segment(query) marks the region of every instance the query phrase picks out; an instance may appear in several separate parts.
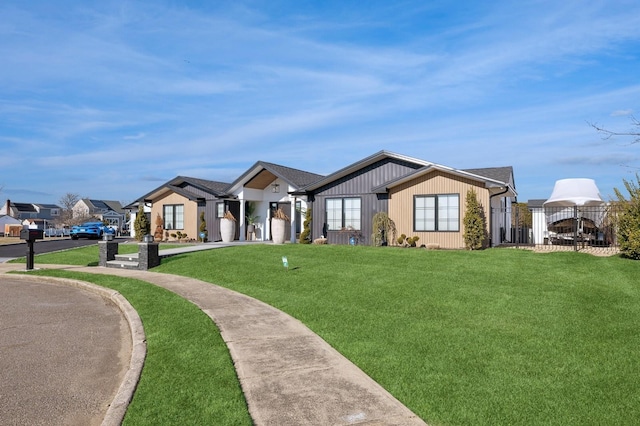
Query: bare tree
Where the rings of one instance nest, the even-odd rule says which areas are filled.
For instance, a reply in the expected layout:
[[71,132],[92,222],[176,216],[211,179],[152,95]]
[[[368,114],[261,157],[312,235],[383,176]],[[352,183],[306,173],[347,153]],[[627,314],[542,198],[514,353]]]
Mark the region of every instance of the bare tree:
[[635,129],[630,130],[621,132],[617,131],[613,131],[602,127],[594,123],[587,123],[591,126],[597,131],[603,135],[603,139],[609,139],[613,137],[621,136],[626,137],[632,137],[633,139],[632,144],[640,143],[640,121],[634,115],[630,115],[631,122]]
[[61,225],[63,224],[70,225],[73,220],[73,208],[81,198],[78,194],[71,193],[67,193],[61,197],[58,202],[62,208],[62,210],[59,221]]

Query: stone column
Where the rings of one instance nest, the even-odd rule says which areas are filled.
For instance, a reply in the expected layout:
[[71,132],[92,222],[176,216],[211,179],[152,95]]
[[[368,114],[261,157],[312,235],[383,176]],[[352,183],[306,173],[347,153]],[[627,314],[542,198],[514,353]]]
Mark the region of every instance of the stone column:
[[138,269],[143,270],[147,270],[159,265],[160,265],[159,248],[158,243],[148,243],[144,242],[138,244],[139,250],[138,249],[139,254],[138,259],[139,264]]
[[107,261],[115,260],[115,257],[118,253],[118,243],[114,241],[99,241],[99,266],[107,267]]

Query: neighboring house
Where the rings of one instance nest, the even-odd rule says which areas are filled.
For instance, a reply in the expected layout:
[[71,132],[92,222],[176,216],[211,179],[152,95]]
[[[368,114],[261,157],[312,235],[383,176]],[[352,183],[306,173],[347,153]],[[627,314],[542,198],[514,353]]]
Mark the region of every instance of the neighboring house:
[[118,233],[122,231],[123,224],[125,223],[125,212],[120,202],[108,200],[84,199],[80,199],[72,208],[74,218],[90,217],[94,217],[104,222],[106,221],[108,225],[116,229]]
[[368,244],[373,233],[372,218],[378,212],[387,212],[396,225],[398,235],[420,236],[419,244],[435,243],[444,248],[461,248],[465,246],[463,221],[467,191],[473,187],[480,203],[484,207],[491,244],[496,246],[502,230],[510,226],[510,218],[506,215],[491,215],[491,210],[508,208],[516,196],[512,167],[460,170],[386,151],[380,151],[303,188],[298,194],[304,194],[313,204],[313,237],[325,236],[330,244],[347,244],[354,235],[363,243]]
[[246,203],[250,202],[254,204],[258,218],[256,222],[256,231],[253,237],[257,240],[271,240],[271,219],[275,211],[280,207],[290,219],[289,226],[286,231],[285,240],[295,242],[301,230],[302,214],[307,208],[307,197],[303,194],[297,194],[300,189],[325,177],[324,176],[284,166],[262,161],[258,161],[227,188],[229,199],[224,201],[224,206],[219,206],[217,217],[221,217],[225,210],[231,210],[237,220],[237,236],[241,240],[248,238],[246,231]]
[[21,203],[16,203],[6,199],[5,205],[0,210],[0,214],[7,215],[21,220],[28,219],[39,219],[46,220],[47,222],[55,220],[59,218],[62,210],[60,206],[53,204]]
[[0,235],[5,236],[19,236],[19,232],[22,228],[22,222],[14,217],[4,214],[0,214]]
[[[163,232],[171,234],[179,231],[190,238],[197,239],[199,234],[200,218],[201,212],[205,213],[205,218],[209,239],[213,241],[219,239],[219,220],[217,220],[217,209],[219,203],[224,203],[229,198],[227,193],[228,183],[212,181],[182,176],[177,176],[138,199],[137,203],[144,202],[145,210],[149,207],[150,232],[153,236],[156,226],[156,219],[159,215],[163,220]],[[132,236],[134,236],[134,215],[135,209],[132,213],[131,226]],[[239,206],[233,206],[234,215],[239,215]]]
[[[134,238],[136,236],[134,223],[139,212],[140,202],[136,201],[130,204],[129,204],[123,208],[125,212],[125,217],[128,218],[123,226],[123,233],[128,235]],[[143,208],[144,213],[147,217],[147,219],[151,224],[151,207],[147,204],[143,203],[144,207]]]

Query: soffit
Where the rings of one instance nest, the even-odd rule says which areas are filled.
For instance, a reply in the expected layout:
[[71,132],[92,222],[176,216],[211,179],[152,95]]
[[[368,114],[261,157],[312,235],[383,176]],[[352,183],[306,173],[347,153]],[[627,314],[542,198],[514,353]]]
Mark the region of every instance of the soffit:
[[263,190],[269,186],[273,181],[277,179],[277,176],[265,169],[262,169],[260,172],[244,184],[244,188]]

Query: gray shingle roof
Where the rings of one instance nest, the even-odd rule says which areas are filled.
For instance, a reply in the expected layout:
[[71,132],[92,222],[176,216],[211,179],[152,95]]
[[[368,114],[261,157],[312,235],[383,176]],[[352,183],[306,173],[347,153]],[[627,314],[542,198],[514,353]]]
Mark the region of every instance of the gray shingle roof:
[[506,183],[510,182],[513,175],[513,169],[510,165],[505,167],[480,168],[474,169],[464,169],[463,171],[490,179],[495,180]]
[[299,188],[313,183],[325,177],[324,176],[309,172],[272,163],[260,161],[258,164],[263,166],[264,168],[295,186]]
[[180,179],[195,186],[197,186],[210,191],[216,195],[224,195],[226,192],[230,184],[228,183],[222,182],[182,176],[179,176],[172,181],[172,182]]

